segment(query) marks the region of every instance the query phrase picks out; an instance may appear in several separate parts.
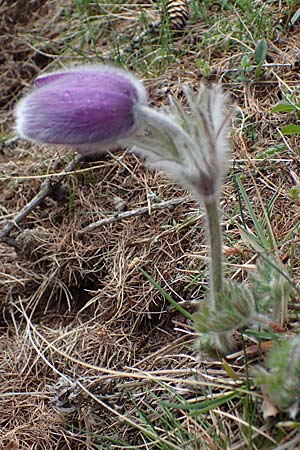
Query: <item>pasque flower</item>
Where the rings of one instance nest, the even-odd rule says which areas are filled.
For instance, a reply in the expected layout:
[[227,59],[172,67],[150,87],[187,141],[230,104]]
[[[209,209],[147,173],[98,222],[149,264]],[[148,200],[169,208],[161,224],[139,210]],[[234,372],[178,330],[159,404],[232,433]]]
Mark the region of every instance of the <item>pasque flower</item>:
[[42,75],[35,80],[35,88],[18,103],[16,110],[16,131],[22,137],[36,142],[54,144],[67,144],[75,147],[78,152],[83,153],[104,151],[119,144],[121,140],[135,133],[141,124],[139,119],[138,106],[146,104],[146,93],[142,83],[126,71],[105,65],[94,65],[90,66],[82,66],[69,70]]
[[224,97],[219,86],[215,86],[210,90],[203,86],[196,96],[186,87],[185,92],[191,114],[186,113],[177,100],[171,98],[171,104],[168,112],[151,108],[147,104],[146,92],[141,82],[126,71],[105,65],[89,65],[39,76],[35,81],[35,88],[20,101],[16,108],[16,131],[23,138],[42,143],[72,145],[79,153],[101,152],[121,144],[134,146],[133,150],[147,159],[149,163],[172,174],[186,187],[198,196],[208,197],[218,192],[225,167],[225,156],[227,148],[226,134],[229,116],[224,114]]
[[227,96],[223,93],[220,85],[215,85],[209,88],[202,85],[198,93],[194,94],[188,87],[183,87],[188,106],[187,111],[175,98],[170,98],[170,106],[167,111],[155,110],[143,105],[140,109],[140,113],[143,117],[146,132],[139,136],[133,136],[132,143],[135,144],[133,151],[146,159],[149,165],[164,170],[175,178],[181,184],[193,193],[199,199],[203,200],[212,197],[218,197],[223,176],[227,168],[227,159],[228,143],[227,134],[231,113],[226,111]]
[[[143,117],[144,127],[144,132],[138,136],[134,135],[131,140],[134,152],[145,158],[147,162],[155,168],[165,170],[194,195],[196,199],[204,205],[206,211],[210,252],[210,293],[208,301],[210,305],[209,311],[213,316],[215,311],[224,308],[223,296],[228,295],[224,289],[222,243],[222,234],[219,213],[219,198],[222,180],[227,168],[228,136],[227,137],[231,113],[226,110],[227,96],[223,93],[220,84],[209,88],[202,85],[196,95],[188,87],[184,88],[184,92],[187,103],[187,110],[175,99],[171,98],[168,112],[151,109],[146,106],[140,106],[140,113]],[[219,351],[225,354],[233,347],[230,332],[225,331],[214,334],[206,347],[212,346]],[[206,317],[198,315],[195,325],[199,324],[199,318]]]
[[[230,116],[226,109],[227,98],[220,86],[216,85],[209,89],[202,85],[197,95],[186,87],[184,91],[187,104],[187,110],[175,99],[171,98],[168,111],[154,109],[147,105],[146,94],[142,84],[137,79],[126,72],[107,66],[84,66],[71,70],[44,75],[35,81],[35,89],[17,104],[16,112],[18,133],[25,138],[43,143],[72,145],[79,153],[100,152],[110,150],[112,146],[129,146],[155,168],[164,170],[174,177],[200,201],[204,204],[206,210],[211,253],[211,289],[210,300],[212,313],[220,307],[223,293],[222,238],[218,207],[219,196],[223,176],[226,170],[226,158],[228,146],[227,134]],[[218,348],[225,348],[224,343],[230,344],[228,333],[222,333],[216,339],[220,344]]]

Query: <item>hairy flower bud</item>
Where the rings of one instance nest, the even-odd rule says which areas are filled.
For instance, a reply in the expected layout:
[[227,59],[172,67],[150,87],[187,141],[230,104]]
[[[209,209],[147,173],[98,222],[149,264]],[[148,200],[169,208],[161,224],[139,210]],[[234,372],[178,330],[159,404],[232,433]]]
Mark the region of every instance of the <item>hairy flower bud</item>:
[[265,397],[280,410],[288,412],[291,418],[295,419],[295,417],[299,411],[300,395],[300,337],[296,335],[286,337],[279,342],[275,342],[267,355],[266,365],[267,369],[260,367],[255,368],[253,372],[255,379],[255,384],[262,387]]
[[146,92],[141,82],[127,72],[110,66],[98,65],[94,66],[82,66],[71,70],[42,75],[35,80],[35,89],[21,100],[16,108],[17,132],[23,138],[42,143],[63,144],[74,146],[79,153],[108,150],[111,145],[119,145],[119,141],[130,136],[137,131],[140,125],[139,115],[137,111],[137,104],[146,105]]
[[199,199],[204,201],[214,198],[218,198],[222,181],[227,168],[228,138],[227,133],[232,112],[225,111],[228,101],[227,95],[223,93],[220,85],[213,85],[210,89],[201,84],[198,93],[194,93],[188,88],[183,88],[188,105],[188,111],[175,99],[170,97],[170,106],[167,111],[150,109],[149,107],[141,107],[140,111],[143,118],[146,133],[132,139],[133,151],[146,159],[150,166],[164,170],[175,178],[182,185]]

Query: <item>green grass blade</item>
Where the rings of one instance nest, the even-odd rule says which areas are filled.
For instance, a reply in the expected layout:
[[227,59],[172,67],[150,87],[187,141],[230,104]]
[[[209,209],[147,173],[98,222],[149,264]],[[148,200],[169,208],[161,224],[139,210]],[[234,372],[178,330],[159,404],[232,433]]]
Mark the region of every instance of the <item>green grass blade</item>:
[[[274,245],[272,234],[269,229],[265,230],[261,221],[258,219],[254,210],[244,187],[239,177],[235,177],[235,181],[239,189],[239,191],[244,201],[252,221],[257,234],[258,239],[258,243],[267,251],[273,249]],[[269,240],[266,235],[266,233],[269,237]]]
[[174,409],[178,409],[192,411],[194,416],[195,415],[203,414],[222,405],[235,398],[240,398],[240,394],[237,392],[232,392],[232,393],[213,399],[206,400],[202,402],[194,403],[182,403],[164,402],[160,402],[163,406]]
[[175,309],[181,313],[187,318],[192,321],[193,321],[193,316],[174,300],[157,282],[146,272],[142,269],[141,268],[139,269],[148,280],[152,283],[168,302],[172,304],[175,308]]

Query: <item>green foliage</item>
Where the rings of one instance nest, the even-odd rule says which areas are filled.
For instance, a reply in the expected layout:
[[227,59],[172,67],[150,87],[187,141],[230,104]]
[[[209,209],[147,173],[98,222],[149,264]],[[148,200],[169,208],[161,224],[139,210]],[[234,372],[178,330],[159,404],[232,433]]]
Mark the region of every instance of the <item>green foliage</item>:
[[226,283],[222,292],[218,296],[216,303],[219,307],[215,309],[210,300],[210,299],[200,304],[199,309],[194,315],[194,323],[196,331],[203,333],[207,333],[214,332],[219,333],[226,332],[230,332],[235,329],[246,327],[251,323],[255,313],[255,304],[253,296],[249,288],[240,284],[232,282]]
[[291,124],[281,127],[281,131],[283,135],[289,136],[300,135],[300,125],[294,124]]
[[173,307],[181,313],[187,318],[191,320],[193,316],[187,311],[162,288],[149,274],[142,269],[140,267],[140,270],[144,275],[153,285],[163,296]]
[[300,336],[285,338],[282,341],[274,343],[273,348],[268,352],[266,362],[266,369],[258,366],[254,371],[255,381],[256,385],[261,386],[265,394],[268,398],[278,409],[288,412],[293,419],[297,413],[300,396]]
[[[169,385],[163,382],[159,382],[160,388],[170,398],[175,400],[179,403],[168,402],[160,399],[162,398],[153,392],[148,391],[149,399],[143,401],[142,410],[139,402],[138,404],[135,399],[131,397],[131,400],[134,405],[138,415],[140,424],[139,427],[144,441],[148,443],[147,448],[163,450],[182,450],[180,449],[193,450],[202,447],[203,440],[201,436],[197,435],[186,427],[184,421],[185,415],[178,415],[177,411],[173,411],[179,404],[186,405],[186,400]],[[232,393],[230,397],[220,399],[219,405],[229,402],[233,397],[238,397],[238,393]],[[219,399],[211,399],[212,404],[206,403],[206,409],[203,413],[214,408],[214,401]],[[199,422],[202,420],[200,416]],[[203,401],[203,407],[205,404]]]
[[300,197],[300,187],[298,186],[293,186],[290,190],[289,194],[291,199],[295,204],[299,205]]
[[[253,249],[260,253],[268,253],[276,248],[276,243],[272,229],[267,217],[265,218],[260,218],[255,210],[243,185],[240,178],[236,176],[234,180],[238,188],[240,206],[241,216],[243,221],[244,227],[241,231],[242,236],[249,244]],[[250,230],[246,222],[244,209],[242,203],[243,200],[254,228],[254,233]]]
[[265,39],[263,39],[259,41],[256,47],[254,54],[254,59],[256,64],[258,65],[262,65],[264,62],[266,57],[267,51],[267,43]]
[[234,342],[231,335],[233,330],[240,329],[251,326],[255,316],[255,304],[253,296],[250,289],[245,286],[238,283],[230,282],[226,282],[222,291],[218,293],[214,303],[210,297],[200,304],[198,310],[193,317],[195,330],[199,333],[199,337],[196,346],[199,352],[211,358],[215,358],[230,353],[234,347]]
[[[238,9],[238,17],[240,28],[243,32],[246,39],[257,40],[264,38],[271,37],[273,32],[272,27],[272,21],[270,15],[270,7],[267,2],[259,2],[254,5],[252,0],[242,0],[234,3],[233,9]],[[249,29],[251,29],[251,33],[250,35]]]
[[283,156],[279,154],[281,154],[287,150],[287,148],[285,144],[277,144],[279,145],[272,146],[268,148],[262,152],[256,155],[256,159],[263,159],[278,155],[280,156],[278,157]]
[[[286,100],[278,103],[272,108],[271,113],[294,113],[296,119],[300,119],[300,104],[297,100],[296,102],[295,99],[297,92],[295,91],[290,94],[286,96]],[[296,123],[290,123],[292,124],[285,125],[280,128],[281,133],[286,136],[295,136],[300,135],[300,126]]]
[[211,74],[211,69],[208,62],[204,59],[198,59],[196,62],[196,67],[202,72],[204,76],[209,77]]
[[291,25],[293,25],[299,20],[300,16],[300,8],[298,8],[296,12],[293,15],[290,20]]
[[257,66],[255,75],[257,79],[258,78],[261,77],[263,69],[263,64],[265,60],[267,53],[267,43],[265,39],[263,39],[258,42],[254,54],[254,59]]
[[237,392],[231,392],[233,393],[223,395],[213,399],[209,399],[201,402],[186,403],[188,402],[181,403],[163,402],[162,401],[162,405],[169,408],[174,409],[186,410],[191,412],[191,416],[195,417],[196,416],[208,412],[214,408],[218,407],[237,397],[239,398],[240,394]]
[[287,312],[287,307],[288,301],[293,289],[293,287],[288,275],[283,265],[278,260],[267,257],[261,257],[257,263],[257,271],[253,273],[250,277],[253,289],[252,291],[256,302],[256,306],[259,313],[267,315],[276,323],[281,323],[286,320]]
[[200,333],[195,345],[195,347],[199,354],[214,360],[220,359],[220,356],[225,356],[231,353],[234,348],[235,344],[233,339],[231,333],[226,332],[220,333],[209,332],[205,333]]
[[250,56],[247,52],[246,54],[244,54],[241,60],[240,65],[241,68],[246,71],[252,69],[251,57]]
[[[219,293],[215,303],[211,302],[210,298],[199,305],[199,310],[193,315],[195,330],[200,334],[197,344],[197,349],[211,357],[215,357],[219,354],[225,354],[232,350],[233,344],[230,336],[232,331],[263,324],[265,326],[268,322],[283,323],[287,318],[287,307],[289,299],[293,289],[293,285],[283,265],[277,259],[264,256],[259,259],[257,263],[257,269],[250,277],[250,286],[246,286],[238,283],[229,282],[225,283],[223,290]],[[274,336],[268,334],[268,340]]]
[[300,109],[300,103],[279,102],[272,108],[271,112],[274,113],[280,112],[285,113],[295,112],[296,111]]

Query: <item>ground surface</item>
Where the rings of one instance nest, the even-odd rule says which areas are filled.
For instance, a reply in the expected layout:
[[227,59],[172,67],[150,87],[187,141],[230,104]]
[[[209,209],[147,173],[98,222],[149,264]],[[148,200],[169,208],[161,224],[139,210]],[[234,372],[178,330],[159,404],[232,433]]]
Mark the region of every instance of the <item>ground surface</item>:
[[[199,358],[194,347],[195,335],[192,324],[167,299],[168,295],[192,314],[205,294],[208,285],[206,231],[202,212],[189,194],[174,185],[166,175],[145,169],[138,158],[123,151],[98,160],[79,162],[73,172],[64,178],[59,198],[47,198],[18,224],[0,246],[1,363],[0,368],[0,447],[7,450],[144,448],[149,449],[297,449],[300,441],[296,424],[284,413],[278,413],[266,420],[262,417],[262,393],[253,387],[250,368],[264,360],[264,352],[271,340],[259,346],[254,338],[236,332],[237,349],[226,360],[208,361]],[[1,77],[0,226],[4,227],[39,191],[43,181],[69,164],[75,158],[71,150],[8,141],[14,137],[12,112],[16,101],[31,85],[36,74],[77,63],[111,61],[133,71],[144,80],[151,102],[158,106],[167,103],[167,93],[182,97],[181,82],[196,88],[202,79],[206,82],[221,81],[240,111],[231,131],[232,155],[222,197],[226,274],[230,279],[246,280],[258,254],[241,230],[244,226],[257,233],[251,212],[246,206],[239,190],[241,182],[268,239],[270,228],[275,238],[277,251],[295,284],[299,282],[299,196],[299,136],[282,136],[281,126],[298,123],[297,113],[282,114],[270,112],[273,106],[288,96],[299,102],[299,57],[300,27],[297,2],[287,1],[194,2],[190,4],[190,17],[185,29],[173,36],[166,24],[133,45],[133,39],[160,17],[158,3],[71,2],[6,0],[0,6]],[[119,209],[128,211],[147,206],[151,213],[115,221],[77,235],[79,231],[91,223],[116,215]],[[292,299],[289,319],[278,331],[297,334],[297,294]],[[267,53],[261,72],[257,70],[255,51],[258,42],[266,39]],[[181,402],[201,403],[195,415],[189,410],[169,408],[165,402]],[[174,205],[157,210],[151,206],[174,199]]]

